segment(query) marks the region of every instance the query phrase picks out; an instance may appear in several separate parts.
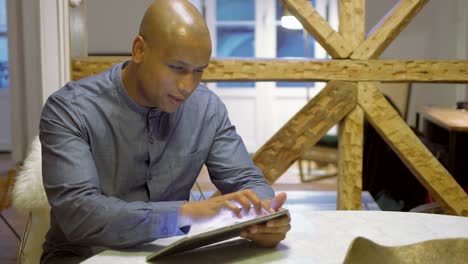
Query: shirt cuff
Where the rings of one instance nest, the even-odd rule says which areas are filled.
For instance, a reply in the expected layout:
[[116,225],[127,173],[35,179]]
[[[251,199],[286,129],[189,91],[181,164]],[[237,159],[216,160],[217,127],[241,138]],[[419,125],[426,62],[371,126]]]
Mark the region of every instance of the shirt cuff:
[[186,201],[175,201],[173,202],[158,202],[153,209],[154,217],[153,222],[155,233],[156,238],[162,238],[186,234],[190,230],[190,226],[179,226],[179,213],[181,205]]

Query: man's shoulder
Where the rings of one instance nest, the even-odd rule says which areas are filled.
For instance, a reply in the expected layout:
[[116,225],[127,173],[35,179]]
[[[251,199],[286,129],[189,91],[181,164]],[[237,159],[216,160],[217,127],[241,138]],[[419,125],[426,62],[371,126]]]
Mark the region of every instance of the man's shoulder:
[[112,78],[112,71],[115,66],[104,72],[88,77],[75,81],[71,81],[55,92],[50,97],[59,97],[67,101],[76,103],[81,100],[87,100],[98,97],[103,94],[115,91],[115,83]]
[[203,94],[208,95],[206,94],[210,95],[214,95],[216,94],[205,85],[206,84],[200,83],[198,87],[197,88],[196,90],[195,88],[194,94],[198,94],[203,95]]
[[200,84],[195,90],[189,98],[184,104],[184,107],[180,109],[184,112],[184,116],[191,116],[190,120],[191,119],[210,119],[214,116],[218,114],[223,104],[220,98],[211,90],[204,84]]
[[221,103],[221,101],[218,95],[216,94],[204,84],[199,84],[199,86],[195,90],[191,96],[189,100],[193,103],[204,105],[211,104],[216,104]]

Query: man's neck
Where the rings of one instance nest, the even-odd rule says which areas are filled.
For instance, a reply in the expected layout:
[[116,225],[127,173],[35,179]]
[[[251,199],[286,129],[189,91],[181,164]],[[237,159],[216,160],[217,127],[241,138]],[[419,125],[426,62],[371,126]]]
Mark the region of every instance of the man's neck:
[[131,61],[130,61],[123,68],[121,74],[122,82],[127,93],[133,101],[140,105],[144,106],[143,101],[142,103],[139,99],[137,91],[136,70],[135,66],[137,66]]

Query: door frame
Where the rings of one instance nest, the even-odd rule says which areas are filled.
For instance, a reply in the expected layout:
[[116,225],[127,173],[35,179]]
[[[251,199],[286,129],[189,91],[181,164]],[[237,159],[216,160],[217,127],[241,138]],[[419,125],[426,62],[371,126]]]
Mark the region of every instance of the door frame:
[[9,49],[10,84],[12,159],[18,163],[24,160],[30,143],[38,133],[39,119],[42,108],[48,96],[70,80],[70,63],[69,16],[68,1],[58,0],[41,0],[37,1],[19,0],[7,0],[8,28],[8,41]]

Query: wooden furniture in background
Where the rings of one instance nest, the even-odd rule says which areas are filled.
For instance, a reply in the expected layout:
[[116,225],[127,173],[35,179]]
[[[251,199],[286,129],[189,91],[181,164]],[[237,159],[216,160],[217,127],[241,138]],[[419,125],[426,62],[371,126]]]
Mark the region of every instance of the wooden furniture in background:
[[315,145],[310,148],[304,148],[300,154],[300,156],[297,160],[300,178],[302,183],[321,179],[327,177],[335,176],[337,173],[336,167],[338,162],[338,151],[337,147],[319,146]]
[[[468,216],[468,196],[449,173],[421,142],[379,91],[375,82],[435,82],[468,83],[468,60],[376,60],[386,48],[411,21],[429,0],[400,0],[366,37],[364,36],[365,10],[365,0],[340,0],[340,27],[339,32],[334,31],[326,21],[316,11],[307,0],[282,0],[284,6],[301,21],[305,28],[335,60],[321,61],[313,60],[257,59],[229,60],[212,60],[203,77],[203,81],[330,81],[321,93],[307,104],[263,146],[253,155],[254,162],[263,172],[269,182],[273,183],[298,159],[303,147],[314,145],[334,125],[341,121],[339,136],[339,160],[338,209],[359,209],[361,205],[362,174],[363,130],[364,116],[369,121],[447,213]],[[72,66],[74,80],[103,71],[113,64],[126,58],[90,57],[88,58],[74,58]]]
[[468,187],[468,166],[467,162],[468,158],[468,110],[454,109],[435,107],[420,106],[417,110],[417,122],[419,122],[420,115],[423,120],[423,132],[426,138],[430,141],[443,146],[446,150],[448,155],[447,160],[447,168],[457,181],[464,187]]
[[15,181],[16,171],[14,170],[9,170],[7,174],[7,177],[5,179],[4,177],[0,178],[0,217],[3,222],[10,230],[15,236],[18,240],[22,240],[21,239],[19,235],[13,227],[2,214],[2,211],[10,207],[12,202],[11,197],[11,192]]
[[11,205],[11,200],[10,198],[12,187],[14,183],[15,171],[12,170],[8,171],[6,179],[5,177],[0,178],[0,213],[5,209],[10,207]]
[[468,132],[468,111],[461,109],[453,109],[447,108],[437,107],[420,106],[418,109],[418,113],[426,119],[431,122],[445,129],[450,132]]

